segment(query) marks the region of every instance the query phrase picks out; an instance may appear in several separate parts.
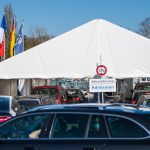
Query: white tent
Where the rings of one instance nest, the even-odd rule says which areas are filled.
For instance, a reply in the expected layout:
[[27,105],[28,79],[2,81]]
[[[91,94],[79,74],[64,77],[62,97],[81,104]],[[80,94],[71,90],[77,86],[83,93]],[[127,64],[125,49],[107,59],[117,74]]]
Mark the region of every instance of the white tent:
[[150,40],[130,31],[106,21],[100,19],[96,19],[74,29],[55,38],[44,43],[39,45],[11,58],[4,61],[0,63],[0,78],[3,79],[28,78],[50,78],[71,77],[75,78],[84,77],[93,77],[96,73],[96,64],[104,64],[107,68],[107,72],[106,76],[111,76],[117,78],[144,77],[150,76]]

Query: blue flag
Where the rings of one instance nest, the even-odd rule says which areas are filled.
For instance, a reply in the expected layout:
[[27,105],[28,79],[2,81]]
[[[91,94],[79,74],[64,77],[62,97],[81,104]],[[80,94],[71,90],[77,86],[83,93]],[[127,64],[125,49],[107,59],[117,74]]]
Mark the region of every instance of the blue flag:
[[1,26],[4,30],[5,33],[6,29],[6,20],[5,15],[3,15],[2,22],[1,21]]
[[15,49],[14,47],[15,55],[16,55],[22,52],[23,52],[23,35],[22,26],[24,25],[21,25],[20,29],[17,36],[16,40]]

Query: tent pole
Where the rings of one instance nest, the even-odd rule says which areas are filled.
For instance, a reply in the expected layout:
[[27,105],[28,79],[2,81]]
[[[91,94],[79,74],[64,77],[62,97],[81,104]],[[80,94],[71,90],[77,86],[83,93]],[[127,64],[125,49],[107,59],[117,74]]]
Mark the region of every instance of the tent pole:
[[98,91],[98,103],[100,103],[100,93]]
[[102,91],[102,103],[104,103],[104,93]]
[[11,97],[11,78],[10,81],[10,87],[9,94]]

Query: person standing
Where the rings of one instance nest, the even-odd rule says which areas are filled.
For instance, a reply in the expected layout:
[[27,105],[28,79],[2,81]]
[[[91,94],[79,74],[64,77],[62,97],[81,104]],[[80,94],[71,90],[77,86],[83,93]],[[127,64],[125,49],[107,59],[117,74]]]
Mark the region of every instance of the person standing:
[[120,100],[123,101],[126,99],[127,88],[127,84],[124,79],[121,80],[120,89]]

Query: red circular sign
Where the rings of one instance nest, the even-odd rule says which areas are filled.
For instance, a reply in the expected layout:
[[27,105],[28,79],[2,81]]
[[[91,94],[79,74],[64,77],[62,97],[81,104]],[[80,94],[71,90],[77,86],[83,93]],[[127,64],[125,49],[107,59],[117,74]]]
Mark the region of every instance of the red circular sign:
[[98,75],[103,76],[107,73],[107,69],[106,66],[102,65],[98,65],[100,66],[97,66],[96,71]]

